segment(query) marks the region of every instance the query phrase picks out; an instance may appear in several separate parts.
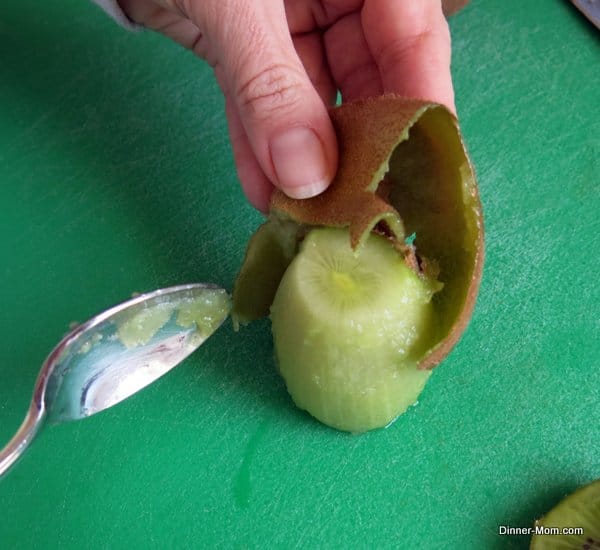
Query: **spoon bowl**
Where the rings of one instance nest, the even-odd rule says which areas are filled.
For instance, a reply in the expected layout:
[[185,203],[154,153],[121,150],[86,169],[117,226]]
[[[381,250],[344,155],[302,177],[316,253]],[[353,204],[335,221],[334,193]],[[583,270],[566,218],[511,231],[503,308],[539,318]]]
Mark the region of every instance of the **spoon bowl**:
[[223,322],[230,310],[230,301],[226,291],[216,286],[207,284],[187,284],[158,290],[137,296],[98,315],[75,328],[64,337],[44,361],[36,382],[32,400],[25,419],[16,434],[0,453],[0,477],[21,457],[46,420],[56,423],[84,418],[115,405],[153,382],[182,361],[203,343]]

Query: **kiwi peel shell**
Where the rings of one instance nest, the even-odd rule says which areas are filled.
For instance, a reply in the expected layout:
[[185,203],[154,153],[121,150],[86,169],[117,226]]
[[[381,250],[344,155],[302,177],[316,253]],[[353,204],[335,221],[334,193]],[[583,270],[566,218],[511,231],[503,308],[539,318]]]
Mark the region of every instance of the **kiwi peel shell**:
[[242,267],[235,282],[232,299],[233,303],[232,316],[234,327],[237,331],[240,324],[246,324],[254,320],[267,316],[280,282],[287,268],[297,252],[301,227],[294,221],[272,216],[256,230],[248,242],[246,253]]
[[[382,232],[391,240],[410,266],[416,270],[415,251],[421,265],[434,266],[437,279],[445,286],[433,298],[439,328],[437,341],[420,362],[419,368],[433,368],[446,356],[460,337],[470,319],[481,279],[483,263],[483,222],[475,175],[461,136],[457,120],[445,107],[434,103],[390,95],[345,104],[329,111],[337,135],[339,150],[338,171],[330,187],[318,197],[301,200],[293,199],[277,190],[273,193],[269,218],[251,241],[233,293],[233,323],[246,322],[267,315],[281,278],[298,249],[297,244],[311,227],[348,227],[352,247],[358,250],[371,231]],[[415,233],[414,247],[405,243],[406,236]],[[419,273],[424,277],[428,270]]]

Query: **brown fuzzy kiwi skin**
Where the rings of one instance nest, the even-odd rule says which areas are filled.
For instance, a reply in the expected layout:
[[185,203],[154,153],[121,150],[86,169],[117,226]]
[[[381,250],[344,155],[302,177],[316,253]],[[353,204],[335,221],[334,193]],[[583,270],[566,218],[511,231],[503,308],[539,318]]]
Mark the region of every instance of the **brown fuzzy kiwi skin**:
[[292,199],[277,189],[273,194],[271,201],[271,210],[281,212],[300,223],[316,226],[349,227],[353,247],[357,247],[372,228],[381,220],[385,220],[397,240],[404,239],[404,228],[396,210],[374,192],[387,171],[387,164],[392,151],[400,143],[408,138],[409,129],[432,104],[421,100],[401,99],[391,94],[376,98],[345,104],[329,112],[338,139],[339,161],[337,173],[331,185],[321,195],[305,200]]
[[[472,315],[481,280],[484,260],[484,233],[480,202],[473,168],[465,148],[456,117],[442,106],[425,101],[402,98],[392,94],[343,105],[332,110],[330,114],[338,139],[340,158],[337,174],[329,188],[319,196],[303,200],[291,199],[278,190],[272,196],[271,209],[275,215],[309,226],[349,227],[352,246],[358,248],[377,224],[384,221],[388,236],[395,244],[399,252],[403,250],[405,234],[403,215],[411,211],[410,197],[396,208],[387,200],[386,193],[377,193],[379,184],[390,169],[392,155],[399,145],[407,141],[412,128],[417,132],[427,132],[437,144],[432,149],[442,150],[439,156],[446,157],[439,166],[452,173],[447,178],[459,178],[462,192],[466,197],[464,208],[472,208],[473,226],[471,230],[476,236],[473,249],[467,254],[470,272],[468,286],[456,317],[451,319],[451,327],[419,363],[420,369],[432,369],[446,357],[460,338],[467,326]],[[444,200],[432,206],[444,210]]]
[[442,6],[443,12],[446,17],[449,17],[457,12],[463,8],[468,4],[469,0],[442,0]]

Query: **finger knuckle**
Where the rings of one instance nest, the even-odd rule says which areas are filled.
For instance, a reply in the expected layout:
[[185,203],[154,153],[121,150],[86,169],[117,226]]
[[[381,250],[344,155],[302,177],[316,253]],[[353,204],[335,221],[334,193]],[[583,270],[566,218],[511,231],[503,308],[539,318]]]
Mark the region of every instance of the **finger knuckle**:
[[302,95],[301,85],[296,71],[287,65],[281,64],[271,64],[241,82],[237,92],[237,96],[243,109],[250,111],[255,116],[260,118],[271,116],[275,113],[291,109],[299,102]]
[[163,5],[168,9],[185,17],[189,17],[190,12],[190,8],[189,3],[185,0],[159,0],[158,3]]
[[[431,49],[432,44],[438,45],[441,44],[448,44],[447,48],[449,49],[449,37],[447,37],[437,29],[426,28],[410,36],[405,36],[400,39],[390,42],[383,47],[378,53],[377,57],[383,65],[393,67],[400,66],[408,60],[413,58],[417,52],[422,51],[427,48]],[[438,47],[436,51],[445,51]]]
[[450,47],[450,33],[448,25],[439,6],[435,7],[434,3],[407,2],[402,4],[403,8],[402,20],[397,22],[396,39],[383,44],[376,57],[392,65],[403,62],[414,55],[414,53],[424,48],[434,48],[440,51],[445,47]]

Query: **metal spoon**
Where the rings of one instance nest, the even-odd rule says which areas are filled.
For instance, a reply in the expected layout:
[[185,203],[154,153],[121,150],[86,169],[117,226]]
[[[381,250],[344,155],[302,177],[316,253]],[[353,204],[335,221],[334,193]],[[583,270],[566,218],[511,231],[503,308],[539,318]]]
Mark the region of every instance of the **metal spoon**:
[[83,418],[113,406],[153,382],[178,364],[202,344],[222,323],[229,313],[230,306],[228,294],[217,286],[202,284],[189,284],[162,289],[135,297],[96,316],[77,327],[64,337],[45,360],[37,379],[31,404],[24,421],[14,437],[0,452],[0,477],[22,456],[46,419],[56,423]]

